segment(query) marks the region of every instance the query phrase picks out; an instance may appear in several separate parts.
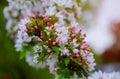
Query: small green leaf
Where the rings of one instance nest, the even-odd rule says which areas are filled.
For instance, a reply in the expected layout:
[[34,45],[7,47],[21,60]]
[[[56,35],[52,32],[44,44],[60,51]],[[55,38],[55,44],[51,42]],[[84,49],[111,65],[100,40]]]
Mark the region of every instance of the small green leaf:
[[20,51],[20,59],[23,59],[25,57],[25,53],[26,53],[25,49],[22,49],[21,53]]
[[44,57],[45,54],[44,53],[40,53],[39,58],[38,56],[38,61],[41,61]]
[[65,66],[69,66],[68,65],[70,61],[69,57],[68,59],[67,57],[65,60]]
[[52,48],[55,53],[59,54],[59,48],[57,46],[53,46]]
[[78,77],[82,78],[83,76],[82,72],[81,71],[77,71],[76,73],[78,76]]
[[79,65],[81,64],[75,59],[72,60],[72,61]]

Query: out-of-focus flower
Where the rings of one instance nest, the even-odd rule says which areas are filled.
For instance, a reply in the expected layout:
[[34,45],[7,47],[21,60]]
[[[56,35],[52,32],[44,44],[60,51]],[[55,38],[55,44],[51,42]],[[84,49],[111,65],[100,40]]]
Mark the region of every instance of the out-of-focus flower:
[[119,79],[120,77],[120,73],[118,72],[107,73],[100,71],[98,72],[96,72],[89,77],[87,78],[90,79]]

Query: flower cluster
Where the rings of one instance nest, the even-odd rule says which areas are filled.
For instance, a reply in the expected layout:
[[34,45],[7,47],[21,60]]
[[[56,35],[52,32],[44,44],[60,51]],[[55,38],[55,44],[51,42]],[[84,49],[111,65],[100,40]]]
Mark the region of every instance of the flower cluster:
[[120,73],[118,72],[106,73],[104,71],[104,73],[101,71],[97,72],[96,72],[89,77],[87,78],[90,79],[120,79]]
[[16,40],[16,44],[15,46],[18,51],[22,51],[21,59],[22,58],[26,55],[25,54],[31,55],[32,54],[31,58],[27,59],[28,62],[30,62],[30,65],[35,65],[38,67],[42,65],[43,68],[42,62],[44,65],[45,66],[49,66],[49,69],[51,73],[56,74],[60,77],[57,77],[61,79],[64,78],[69,78],[73,76],[75,74],[80,77],[86,77],[88,76],[87,72],[92,72],[90,71],[94,70],[95,63],[94,62],[93,54],[90,49],[89,46],[84,39],[86,36],[86,34],[82,34],[81,32],[82,30],[77,28],[77,24],[73,24],[69,26],[65,27],[66,26],[57,27],[55,23],[59,20],[58,19],[56,16],[48,16],[42,15],[44,16],[29,16],[28,18],[21,20],[20,24],[18,25],[19,29]]
[[73,23],[80,22],[80,20],[82,13],[82,6],[84,6],[85,2],[88,2],[85,0],[8,0],[9,5],[6,7],[5,7],[4,11],[4,15],[7,20],[6,28],[13,38],[15,37],[16,33],[16,32],[18,29],[17,25],[19,24],[20,20],[26,18],[28,16],[45,15],[49,16],[56,15],[57,19],[58,17],[58,22],[56,24],[60,26],[65,26],[71,24],[69,23]]
[[84,39],[86,36],[86,34],[81,34],[82,30],[77,27],[77,23],[80,23],[82,13],[84,4],[88,2],[85,0],[8,0],[9,4],[4,10],[4,15],[7,20],[6,28],[12,37],[15,41],[15,46],[16,50],[21,52],[20,55],[21,60],[22,58],[26,57],[26,61],[32,66],[44,68],[44,67],[48,66],[51,73],[55,74],[56,78],[57,79],[69,78],[73,79],[76,78],[88,77],[89,74],[86,72],[90,72],[94,70],[95,63],[94,62],[93,54],[90,49],[89,46]]

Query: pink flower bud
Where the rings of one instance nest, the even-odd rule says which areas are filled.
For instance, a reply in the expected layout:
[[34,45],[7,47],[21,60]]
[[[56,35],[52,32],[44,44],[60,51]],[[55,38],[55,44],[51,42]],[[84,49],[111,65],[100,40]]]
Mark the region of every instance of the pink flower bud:
[[79,54],[77,53],[74,55],[77,57],[79,57]]
[[53,30],[55,27],[53,24],[52,26],[51,26]]
[[72,38],[73,38],[77,35],[74,34],[72,34]]
[[87,35],[85,34],[82,35],[85,37],[87,37]]
[[26,32],[28,32],[28,29],[23,30]]
[[49,37],[48,41],[50,42],[51,40]]
[[81,59],[76,60],[79,62],[81,62]]
[[48,41],[44,42],[47,44],[50,42]]
[[59,42],[59,38],[57,37],[55,41],[58,42]]
[[34,21],[37,22],[36,18]]
[[43,36],[40,36],[41,39],[43,39]]
[[55,41],[51,44],[55,45],[57,43]]
[[83,56],[81,52],[79,55],[79,56]]
[[36,29],[38,29],[38,26],[33,27]]
[[34,19],[36,18],[34,16],[30,16]]
[[35,30],[34,27],[29,28],[32,30]]
[[44,15],[43,14],[42,19],[46,19],[46,16]]
[[71,26],[72,30],[75,30],[75,26]]
[[72,58],[74,57],[70,56],[70,60],[74,59]]
[[37,26],[40,27],[42,25],[38,24]]

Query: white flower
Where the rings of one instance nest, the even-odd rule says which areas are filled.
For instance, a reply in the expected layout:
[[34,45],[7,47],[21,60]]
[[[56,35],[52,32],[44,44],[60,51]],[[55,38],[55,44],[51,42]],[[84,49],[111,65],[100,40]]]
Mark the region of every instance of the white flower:
[[44,15],[49,15],[50,16],[55,14],[56,12],[56,7],[48,7],[50,8],[46,9],[46,14]]
[[69,43],[68,42],[68,36],[69,38],[68,33],[68,31],[66,27],[59,27],[55,30],[57,30],[59,39],[60,39],[59,43],[60,45],[65,44]]
[[69,56],[69,51],[65,46],[63,49],[61,48],[60,47],[61,55],[65,55]]
[[33,57],[33,63],[38,63],[38,59],[39,55],[37,54],[36,53]]
[[55,2],[58,6],[63,7],[67,7],[71,8],[73,4],[72,0],[55,0]]
[[26,19],[22,19],[18,25],[18,26],[21,31],[25,32],[26,28],[26,24],[30,22],[29,18],[24,18]]
[[74,54],[75,53],[78,53],[80,51],[77,49],[73,49]]
[[80,45],[78,44],[77,43],[77,39],[73,39],[72,42],[75,47],[78,47]]
[[36,45],[33,47],[35,52],[42,52],[43,49],[42,46]]
[[57,69],[56,62],[58,61],[57,56],[53,55],[50,55],[47,60],[47,64],[49,67],[50,73],[54,73],[58,68]]
[[118,72],[107,73],[99,71],[100,72],[96,72],[89,77],[87,78],[90,79],[120,79],[120,73]]
[[40,61],[42,62],[38,62],[37,60],[38,56],[38,54],[34,54],[30,52],[26,52],[26,60],[30,66],[32,66],[38,68],[45,68],[46,66],[46,62]]

